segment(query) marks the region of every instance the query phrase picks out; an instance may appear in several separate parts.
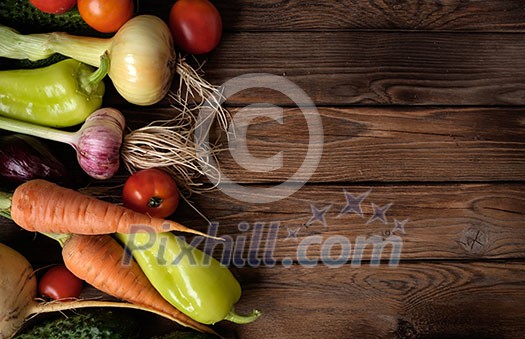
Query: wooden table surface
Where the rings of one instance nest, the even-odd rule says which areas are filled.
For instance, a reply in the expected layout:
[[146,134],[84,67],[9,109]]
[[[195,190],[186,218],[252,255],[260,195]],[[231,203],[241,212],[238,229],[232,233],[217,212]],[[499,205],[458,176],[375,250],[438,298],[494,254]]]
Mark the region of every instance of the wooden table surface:
[[[521,338],[525,329],[525,2],[521,0],[414,0],[270,1],[234,0],[214,2],[223,16],[224,33],[220,46],[206,57],[205,78],[217,85],[243,75],[246,89],[229,96],[225,104],[234,117],[255,113],[247,123],[246,143],[231,144],[233,155],[226,150],[219,155],[220,171],[232,181],[213,191],[191,197],[194,203],[213,223],[219,234],[229,239],[234,253],[228,253],[223,245],[216,245],[214,255],[228,262],[244,288],[237,311],[262,310],[263,317],[249,325],[218,324],[216,328],[227,337],[250,338]],[[1,239],[21,251],[38,267],[61,259],[55,243],[21,230],[10,222],[1,219]],[[119,105],[132,126],[138,127],[155,118],[173,114],[168,99],[147,109],[126,104],[113,92],[106,104]],[[185,207],[177,218],[189,226],[206,231],[206,222],[190,209]],[[150,0],[140,11],[166,17],[172,1]],[[274,74],[270,89],[261,89],[262,80],[253,73]],[[307,176],[292,177],[302,168]],[[315,103],[316,113],[308,103],[308,99]],[[292,185],[276,186],[287,181]]]

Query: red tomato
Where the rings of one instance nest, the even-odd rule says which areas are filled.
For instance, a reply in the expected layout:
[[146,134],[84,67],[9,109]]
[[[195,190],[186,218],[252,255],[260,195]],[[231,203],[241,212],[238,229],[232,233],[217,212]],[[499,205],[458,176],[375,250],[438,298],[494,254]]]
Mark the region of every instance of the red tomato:
[[61,14],[65,13],[74,7],[78,0],[30,0],[30,3],[35,7],[41,11],[50,14]]
[[134,8],[134,4],[133,0],[78,0],[78,10],[83,20],[90,26],[96,30],[103,33],[114,33],[126,22],[133,17]]
[[179,191],[176,182],[169,174],[161,170],[152,168],[138,171],[131,175],[126,181],[123,188],[123,202],[126,207],[135,211],[147,214],[154,217],[165,218],[174,213],[177,208],[179,201]]
[[215,48],[219,43],[222,35],[222,20],[220,14],[215,6],[207,0],[178,0],[172,7],[169,16],[169,26],[173,36],[176,45],[187,52],[194,54],[204,54],[209,52]]
[[59,300],[75,298],[79,298],[83,285],[83,281],[70,272],[64,265],[57,265],[46,271],[40,280],[38,286],[38,290],[41,295],[46,296],[54,300]]

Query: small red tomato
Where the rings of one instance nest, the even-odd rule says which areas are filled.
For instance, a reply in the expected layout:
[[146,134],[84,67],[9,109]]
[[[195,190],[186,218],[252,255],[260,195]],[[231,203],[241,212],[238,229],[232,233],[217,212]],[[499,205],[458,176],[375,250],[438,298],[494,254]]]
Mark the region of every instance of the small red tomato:
[[46,271],[40,280],[38,286],[38,290],[41,295],[48,297],[54,300],[61,300],[75,298],[79,298],[83,285],[83,281],[70,272],[64,265],[57,265]]
[[50,14],[61,14],[65,13],[73,8],[77,2],[77,0],[30,0],[30,3],[35,7],[41,11]]
[[104,33],[114,33],[126,22],[133,17],[134,11],[134,4],[133,0],[78,0],[78,10],[82,18],[89,26],[98,31]]
[[135,211],[150,215],[151,217],[165,218],[174,213],[178,206],[179,200],[179,191],[175,180],[167,173],[159,169],[152,168],[138,171],[132,174],[126,181],[123,188],[123,200],[124,206]]
[[204,54],[209,52],[215,48],[219,43],[222,35],[222,20],[220,14],[215,6],[209,0],[178,0],[172,7],[169,16],[169,26],[173,36],[176,45],[187,52],[194,54]]

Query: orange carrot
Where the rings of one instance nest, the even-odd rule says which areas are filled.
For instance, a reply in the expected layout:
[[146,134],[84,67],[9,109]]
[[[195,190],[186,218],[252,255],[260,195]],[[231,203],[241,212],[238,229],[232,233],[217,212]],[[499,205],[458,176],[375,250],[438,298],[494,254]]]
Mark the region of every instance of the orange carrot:
[[24,183],[17,187],[12,197],[10,211],[13,221],[23,228],[30,231],[53,233],[92,234],[127,233],[149,231],[161,232],[172,231],[178,231],[207,236],[203,233],[186,227],[173,221],[153,217],[133,211],[127,208],[89,196],[71,189],[65,188],[48,181],[40,179],[35,179]]
[[137,263],[131,258],[124,263],[123,258],[125,252],[121,245],[109,235],[79,235],[73,234],[63,243],[62,255],[66,267],[74,274],[96,288],[112,296],[136,305],[147,307],[172,316],[180,324],[202,332],[217,334],[210,328],[192,319],[175,308],[164,299],[151,284]]

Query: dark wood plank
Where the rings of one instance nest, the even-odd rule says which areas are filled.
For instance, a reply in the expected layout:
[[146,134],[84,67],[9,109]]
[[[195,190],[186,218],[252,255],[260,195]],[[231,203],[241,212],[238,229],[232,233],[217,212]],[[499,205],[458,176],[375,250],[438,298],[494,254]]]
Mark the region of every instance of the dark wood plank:
[[[387,29],[420,30],[488,31],[524,31],[525,13],[521,0],[475,0],[464,1],[460,0],[438,1],[413,0],[401,1],[375,0],[313,1],[287,0],[257,1],[253,0],[241,1],[213,1],[222,15],[225,31],[291,31],[306,30],[310,31],[331,30],[383,30]],[[141,4],[142,11],[166,16],[173,1],[150,0]]]
[[[281,76],[297,85],[318,105],[525,105],[525,61],[522,57],[525,53],[525,34],[500,34],[409,32],[337,32],[233,33],[225,34],[221,45],[209,55],[198,59],[209,61],[204,65],[205,78],[215,85],[222,85],[228,80],[240,76],[246,76],[246,89],[228,97],[226,105],[241,105],[264,102],[279,105],[291,105],[295,103],[285,94],[257,87],[259,80],[250,73],[265,73]],[[113,93],[106,100],[108,105],[125,106],[125,102]],[[167,98],[156,107],[166,107],[170,104]],[[179,83],[176,79],[173,84],[173,91],[177,90]]]
[[238,307],[239,312],[257,308],[264,312],[262,318],[252,324],[241,326],[231,326],[237,338],[390,338],[522,338],[525,316],[522,305],[525,300],[525,266],[521,263],[419,263],[390,268],[386,266],[353,268],[348,265],[334,270],[320,265],[314,269],[297,266],[251,269],[241,270],[244,293]]
[[[224,146],[232,150],[220,153],[218,159],[223,175],[234,181],[245,183],[280,182],[287,180],[304,164],[312,176],[309,182],[378,182],[423,181],[427,182],[446,181],[512,181],[525,179],[525,108],[435,108],[412,108],[408,107],[392,108],[363,107],[359,108],[333,108],[323,107],[318,109],[322,126],[315,124],[309,127],[301,109],[284,109],[281,124],[267,115],[281,112],[272,108],[230,108],[233,119],[258,113],[261,117],[250,121],[246,138],[232,138],[230,143],[224,140]],[[147,123],[147,119],[170,118],[175,114],[172,109],[151,111],[145,116],[142,111],[125,110],[130,125],[137,129]],[[304,162],[309,145],[320,132],[323,137],[323,152],[314,152],[321,155],[319,164]],[[283,162],[273,169],[264,170],[260,164],[281,152]],[[243,144],[247,145],[248,154],[241,149]]]
[[[198,243],[201,248],[213,249],[214,256],[226,263],[242,266],[264,265],[273,259],[284,264],[292,261],[306,264],[324,262],[338,264],[337,258],[356,266],[371,260],[375,264],[381,260],[395,265],[398,260],[446,259],[523,258],[525,253],[525,201],[524,186],[520,184],[470,184],[458,185],[319,186],[305,186],[292,195],[281,200],[275,192],[268,191],[268,186],[249,186],[250,192],[245,193],[236,187],[225,187],[224,192],[208,193],[195,198],[195,204],[213,223],[212,234],[226,235],[227,245],[221,245],[212,240]],[[206,223],[193,212],[181,219],[184,223],[200,229]],[[251,201],[275,196],[275,201],[262,204],[252,203]],[[361,203],[348,204],[357,198],[363,198]],[[283,193],[283,189],[276,188],[276,192]],[[230,245],[235,250],[231,254]]]
[[[345,32],[293,33],[234,33],[225,35],[220,47],[209,56],[209,61],[205,67],[207,79],[219,86],[232,77],[261,72],[284,76],[305,91],[317,105],[361,105],[365,104],[430,105],[525,105],[525,62],[522,57],[525,53],[525,34],[477,34],[386,32]],[[228,103],[234,105],[261,102],[269,102],[280,105],[291,104],[291,100],[284,95],[252,88],[240,92],[228,98]],[[257,78],[247,80],[251,86],[256,87]]]

